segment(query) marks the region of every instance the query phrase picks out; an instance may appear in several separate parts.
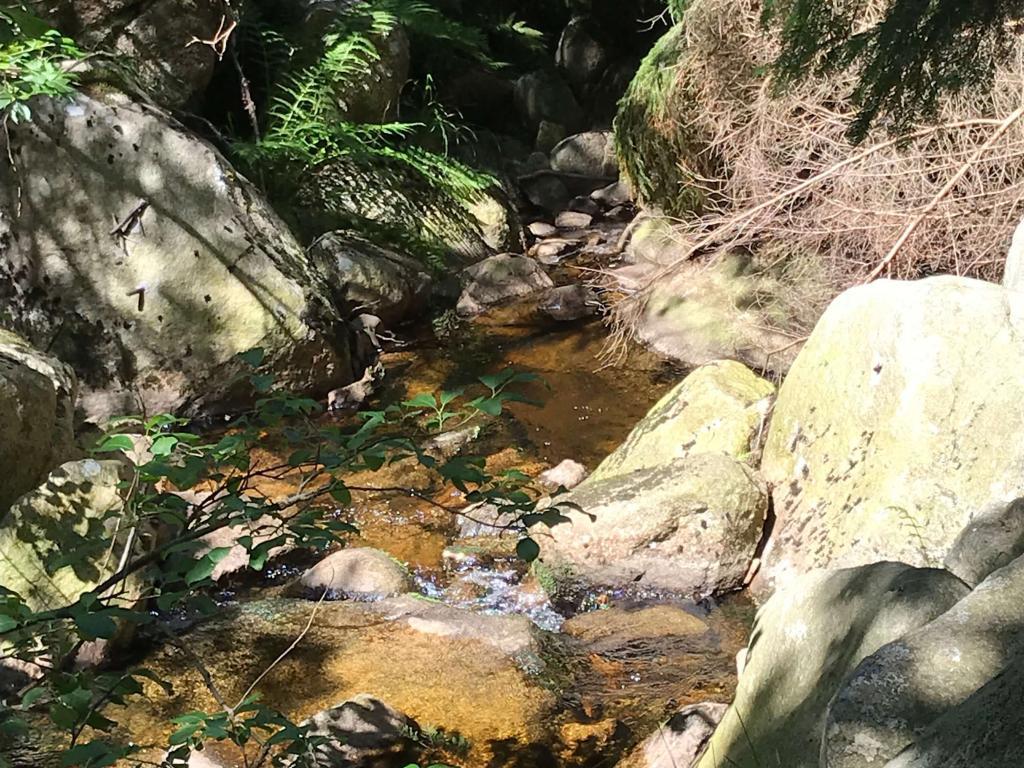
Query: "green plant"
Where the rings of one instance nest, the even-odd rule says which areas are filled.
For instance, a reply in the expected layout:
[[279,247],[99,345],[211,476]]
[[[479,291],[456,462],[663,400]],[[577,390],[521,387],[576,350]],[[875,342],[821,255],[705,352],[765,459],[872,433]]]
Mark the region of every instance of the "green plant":
[[[41,606],[7,589],[0,590],[0,642],[5,660],[37,673],[0,706],[0,740],[19,737],[40,717],[49,721],[49,728],[64,735],[63,765],[101,768],[132,757],[138,747],[117,741],[116,711],[143,693],[147,679],[168,691],[166,684],[144,667],[114,672],[76,666],[82,646],[98,641],[116,643],[133,626],[180,644],[159,617],[170,615],[210,616],[219,609],[210,596],[214,570],[231,549],[203,544],[210,534],[234,528],[251,570],[262,570],[276,548],[284,546],[322,551],[356,529],[338,514],[357,491],[409,493],[399,488],[355,486],[346,481],[353,471],[376,470],[398,461],[413,461],[435,472],[438,482],[458,487],[469,502],[485,501],[498,505],[520,531],[527,555],[536,547],[527,533],[529,526],[563,522],[558,505],[540,510],[526,475],[509,472],[491,476],[481,457],[459,457],[442,463],[423,452],[413,437],[426,411],[414,405],[398,405],[362,414],[350,425],[323,422],[317,402],[274,389],[272,377],[260,371],[263,353],[255,349],[240,360],[253,368],[248,382],[259,395],[252,409],[233,420],[224,433],[211,438],[189,431],[186,421],[171,415],[118,419],[94,449],[98,456],[120,456],[125,472],[118,491],[123,504],[106,512],[70,547],[60,548],[43,565],[51,576],[68,567],[89,575],[92,585],[63,603]],[[309,765],[320,740],[259,700],[257,679],[236,703],[225,702],[205,676],[221,710],[184,713],[175,719],[166,763],[181,764],[207,741],[234,743],[249,766]],[[498,415],[506,401],[518,399],[507,386],[529,378],[512,370],[485,380],[486,393],[469,401],[477,414]],[[268,463],[254,456],[270,431],[285,442],[285,458]],[[268,498],[260,489],[265,480],[293,479],[295,490],[285,498]]]
[[56,98],[66,98],[73,94],[77,76],[68,64],[85,56],[72,40],[49,28],[40,20],[18,7],[0,9],[0,122],[23,122],[31,117],[30,99],[37,96],[48,96]]

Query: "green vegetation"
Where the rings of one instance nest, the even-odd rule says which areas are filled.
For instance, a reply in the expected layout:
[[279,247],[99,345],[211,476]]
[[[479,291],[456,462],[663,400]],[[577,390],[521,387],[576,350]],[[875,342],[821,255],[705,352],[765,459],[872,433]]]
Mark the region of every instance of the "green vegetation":
[[[466,501],[495,503],[521,533],[521,549],[528,558],[537,556],[528,528],[565,521],[558,504],[538,511],[537,495],[522,472],[488,473],[483,457],[457,456],[441,463],[418,447],[424,434],[444,428],[450,420],[500,416],[505,402],[526,400],[510,387],[535,378],[512,370],[480,379],[479,395],[463,390],[416,397],[383,410],[362,413],[348,426],[322,420],[317,402],[274,389],[271,377],[259,371],[263,353],[256,349],[242,358],[254,370],[248,381],[260,395],[252,410],[231,422],[219,436],[208,437],[189,431],[186,421],[170,415],[120,419],[93,449],[97,457],[119,456],[127,469],[118,491],[123,503],[81,534],[68,532],[76,543],[52,548],[43,565],[49,575],[70,568],[96,585],[62,605],[30,606],[25,597],[0,587],[0,640],[7,663],[39,671],[0,711],[0,740],[22,738],[41,717],[65,737],[61,764],[98,768],[132,757],[139,748],[117,740],[117,711],[142,694],[147,680],[171,693],[166,683],[148,669],[102,671],[75,663],[83,647],[100,640],[119,647],[132,632],[176,643],[165,622],[172,616],[205,617],[220,610],[211,597],[214,570],[232,549],[224,546],[211,549],[203,540],[220,530],[234,529],[251,571],[262,571],[278,548],[325,550],[357,531],[344,515],[355,491],[389,492],[389,488],[355,487],[345,480],[353,472],[380,469],[404,460],[433,471],[438,483],[460,489]],[[177,727],[168,744],[167,764],[184,764],[190,752],[211,741],[234,743],[250,766],[310,765],[314,750],[325,741],[262,703],[255,682],[239,702],[224,702],[221,711],[184,713],[173,721]],[[255,450],[270,431],[281,436],[283,461],[257,461]],[[286,478],[294,481],[295,491],[285,498],[267,498],[260,484]]]
[[0,9],[0,123],[25,121],[32,116],[28,103],[31,98],[41,95],[60,98],[72,95],[77,76],[67,65],[84,56],[73,41],[50,29],[36,18],[18,8]]

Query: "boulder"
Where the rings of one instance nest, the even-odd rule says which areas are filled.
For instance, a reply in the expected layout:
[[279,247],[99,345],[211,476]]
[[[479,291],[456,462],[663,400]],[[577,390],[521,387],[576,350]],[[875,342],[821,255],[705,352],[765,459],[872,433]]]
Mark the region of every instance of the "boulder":
[[605,209],[612,209],[632,203],[632,195],[628,185],[625,181],[619,180],[592,192],[590,197]]
[[818,768],[828,702],[861,660],[886,644],[942,614],[968,592],[966,585],[944,570],[920,569],[899,563],[883,562],[847,569],[818,571],[801,577],[775,593],[759,610],[734,700],[711,739],[696,768],[784,766],[788,768]]
[[527,257],[504,254],[488,258],[464,270],[463,275],[464,288],[457,305],[459,315],[468,316],[481,313],[486,307],[553,287],[553,282],[536,261]]
[[309,248],[310,255],[315,259],[331,284],[337,304],[370,313],[381,318],[385,325],[393,326],[413,317],[427,309],[431,296],[432,279],[425,266],[414,258],[374,244],[356,235],[341,231],[334,231],[321,236]]
[[[535,142],[535,146],[538,151],[546,154],[551,152],[558,143],[565,139],[567,135],[567,129],[562,125],[546,120],[542,120],[538,127]],[[547,168],[547,163],[543,166]]]
[[1006,504],[998,502],[972,519],[964,530],[958,535],[945,559],[944,567],[973,587],[979,584],[988,576],[1024,554],[1024,497]]
[[543,120],[560,125],[571,131],[578,130],[583,120],[583,113],[569,85],[555,72],[536,71],[522,76],[515,83],[514,97],[516,105],[522,120],[530,130],[537,130]]
[[[264,515],[254,520],[245,520],[236,525],[219,528],[201,537],[200,542],[201,546],[192,554],[195,559],[200,559],[212,550],[225,548],[229,550],[227,554],[217,562],[210,576],[214,582],[249,568],[251,547],[260,545],[280,536],[280,521],[272,517]],[[272,547],[267,554],[268,559],[276,558],[294,549],[294,544],[288,543]],[[184,492],[177,494],[191,503],[201,503],[204,494],[193,492]],[[244,537],[251,539],[251,544],[248,548],[238,541]]]
[[[634,263],[616,271],[620,285],[634,289],[654,283],[650,297],[635,325],[639,338],[664,354],[691,368],[722,357],[736,359],[753,368],[782,374],[786,372],[798,353],[804,333],[798,330],[802,320],[788,298],[790,294],[799,297],[804,283],[814,283],[810,277],[777,276],[761,271],[747,255],[737,253],[709,262],[682,258],[683,246],[671,223],[662,219],[649,219],[637,227],[630,242],[627,258]],[[663,273],[664,265],[676,263],[670,274]]]
[[1005,373],[1024,364],[1024,294],[982,281],[945,276],[910,282],[880,281],[846,291],[829,306],[780,390],[766,444],[762,472],[773,487],[777,522],[765,559],[763,587],[812,568],[893,559],[916,564],[941,563],[973,515],[998,502],[1005,503],[1024,495],[1024,416],[1024,383]]
[[337,706],[317,713],[304,724],[309,726],[308,736],[322,737],[325,742],[313,748],[315,764],[327,768],[367,768],[399,762],[406,763],[416,755],[415,739],[420,727],[409,717],[377,698],[366,694],[360,694]]
[[1011,660],[1008,668],[961,704],[945,713],[928,726],[913,744],[887,763],[884,768],[1007,768],[1024,764],[1024,742],[1020,737],[1024,724],[1024,659],[1018,657]]
[[521,181],[520,185],[527,200],[535,206],[551,214],[556,214],[564,209],[568,204],[572,196],[564,182],[555,175],[544,173]]
[[551,167],[556,171],[572,174],[578,174],[595,178],[617,178],[619,172],[613,135],[610,131],[590,131],[570,136],[558,144],[551,152]]
[[574,17],[568,24],[561,35],[556,52],[556,63],[568,80],[575,88],[580,89],[598,82],[608,65],[610,57],[609,53],[601,43],[594,39],[589,30],[587,20],[581,17]]
[[766,488],[749,467],[723,454],[699,454],[622,474],[588,479],[567,496],[558,498],[580,507],[562,510],[571,522],[555,526],[541,542],[542,560],[551,567],[558,583],[568,587],[576,583],[609,586],[639,586],[697,595],[721,594],[741,587],[761,537],[768,504]]
[[[326,391],[353,379],[346,337],[335,330],[341,319],[329,302],[329,290],[296,241],[262,197],[208,144],[196,138],[162,112],[107,90],[81,92],[71,101],[36,101],[33,122],[11,127],[9,147],[0,153],[0,321],[38,345],[44,345],[76,370],[82,390],[81,408],[86,419],[98,420],[125,413],[175,411],[191,415],[231,407],[252,394],[238,382],[245,369],[236,356],[258,346],[265,350],[264,370],[277,376],[278,383],[297,391]],[[8,162],[8,149],[17,158],[18,176]]]
[[975,692],[997,678],[1011,660],[1024,658],[1024,639],[1019,631],[1024,624],[1024,558],[1020,558],[994,573],[948,611],[881,648],[861,662],[836,695],[829,708],[822,755],[828,768],[863,768],[885,763],[914,741],[933,721],[965,703]]
[[571,322],[598,315],[602,306],[600,299],[594,290],[584,285],[575,284],[551,289],[541,299],[538,304],[538,308],[541,313],[558,322]]
[[558,229],[551,224],[541,221],[537,221],[532,223],[528,226],[528,230],[531,235],[537,238],[546,238],[556,236],[558,233]]
[[602,207],[594,200],[589,196],[577,196],[570,201],[569,206],[569,211],[590,216],[592,220],[600,216],[603,211]]
[[760,437],[766,428],[768,416],[774,403],[775,387],[736,361],[717,361],[698,368],[664,396],[635,427],[623,443],[597,467],[592,477],[600,479],[666,464],[674,460],[699,453],[723,453],[737,460],[749,462],[757,457]]
[[87,459],[65,463],[55,470],[41,487],[22,496],[0,520],[0,586],[19,594],[32,611],[62,608],[72,604],[84,593],[94,588],[114,573],[127,531],[118,532],[117,526],[123,505],[119,489],[122,466],[121,462]]
[[641,743],[636,750],[619,763],[617,768],[688,768],[702,753],[713,732],[728,709],[728,705],[723,703],[703,702],[683,707],[655,732]]
[[297,590],[318,597],[325,592],[333,599],[342,598],[373,599],[396,596],[411,591],[413,587],[411,575],[403,565],[383,551],[367,547],[343,549],[328,556],[309,569],[301,576],[296,585]]
[[339,87],[336,96],[345,118],[352,122],[377,124],[392,121],[398,114],[400,96],[408,81],[410,69],[410,41],[402,25],[395,25],[385,34],[374,39],[373,44],[379,54],[359,76],[354,78],[338,78]]
[[51,356],[39,352],[17,335],[0,329],[0,463],[5,469],[0,484],[0,518],[15,499],[38,486],[50,471],[73,454],[74,403],[77,386],[74,374],[70,368]]
[[109,51],[128,60],[133,66],[133,73],[144,90],[161,105],[170,108],[179,108],[196,101],[209,85],[218,59],[212,47],[199,42],[213,39],[223,25],[223,9],[217,0],[156,0],[141,4],[126,0],[30,0],[28,6],[38,15],[54,24],[64,33],[87,47]]

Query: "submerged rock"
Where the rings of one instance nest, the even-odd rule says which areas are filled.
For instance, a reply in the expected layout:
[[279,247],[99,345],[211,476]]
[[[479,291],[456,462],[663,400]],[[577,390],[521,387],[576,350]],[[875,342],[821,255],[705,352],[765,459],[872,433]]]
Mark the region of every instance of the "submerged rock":
[[360,694],[336,706],[318,713],[307,721],[310,736],[326,738],[326,742],[314,748],[314,759],[320,768],[374,768],[399,761],[406,763],[416,752],[414,738],[419,734],[419,728],[414,720],[375,697],[367,694]]
[[773,487],[777,522],[766,554],[763,587],[816,567],[895,559],[914,564],[941,563],[962,531],[980,510],[1024,496],[1024,381],[1006,372],[1024,367],[1024,294],[977,280],[946,276],[911,282],[880,281],[844,292],[827,310],[781,388],[766,442],[762,471]]
[[725,360],[709,363],[695,370],[663,397],[637,425],[623,443],[597,467],[592,477],[599,479],[630,472],[639,469],[656,467],[686,456],[702,453],[723,453],[745,462],[757,454],[759,437],[766,429],[768,416],[774,401],[775,387],[738,362]]
[[458,314],[465,316],[479,314],[488,306],[553,287],[553,282],[535,261],[527,257],[504,254],[486,259],[466,269],[463,273],[464,289],[457,306]]
[[558,322],[571,322],[594,316],[600,313],[602,306],[600,299],[595,291],[587,286],[576,284],[554,288],[547,292],[538,303],[538,308],[541,313]]
[[5,467],[0,483],[0,519],[15,499],[38,486],[51,470],[70,457],[73,451],[74,404],[77,386],[73,371],[55,358],[38,351],[17,335],[0,329],[0,466]]
[[331,305],[329,290],[289,231],[255,189],[235,172],[213,147],[190,134],[166,114],[111,91],[80,92],[70,101],[40,100],[33,105],[33,122],[10,127],[10,151],[19,159],[17,180],[4,152],[0,152],[0,303],[5,323],[31,341],[45,345],[76,370],[82,391],[81,408],[86,419],[99,420],[124,413],[176,411],[190,415],[238,406],[251,396],[238,354],[259,346],[265,350],[264,370],[293,391],[326,391],[354,379],[346,335],[336,332],[342,318]]
[[941,616],[893,641],[864,660],[839,690],[829,708],[822,754],[829,768],[867,768],[894,758],[933,722],[965,703],[974,693],[1001,676],[1010,661],[1024,657],[1024,639],[1019,631],[1024,624],[1024,558],[1020,558],[994,573]]
[[846,569],[823,571],[804,576],[777,592],[759,610],[735,698],[715,732],[696,768],[784,766],[788,768],[818,768],[827,708],[830,700],[859,662],[885,644],[941,615],[967,593],[967,587],[948,572],[935,569],[920,569],[898,563],[886,562]]
[[542,557],[561,585],[579,582],[598,585],[651,587],[686,594],[713,595],[741,588],[760,539],[769,501],[765,487],[750,468],[723,454],[697,454],[656,466],[604,477],[591,477],[567,496],[556,501],[568,501],[584,510],[564,509],[571,522],[556,526],[542,542]]
[[331,597],[370,598],[394,597],[412,590],[412,578],[407,568],[383,551],[367,547],[343,549],[328,556],[307,571],[301,576],[294,589],[317,597],[325,592]]

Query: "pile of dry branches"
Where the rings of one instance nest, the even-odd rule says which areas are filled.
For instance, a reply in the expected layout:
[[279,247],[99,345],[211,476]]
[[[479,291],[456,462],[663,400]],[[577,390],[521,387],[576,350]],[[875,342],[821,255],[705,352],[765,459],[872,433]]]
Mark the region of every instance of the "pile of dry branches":
[[944,272],[998,280],[1011,236],[1024,210],[1024,44],[997,73],[993,87],[985,92],[964,93],[946,100],[935,126],[923,126],[896,140],[881,126],[860,145],[853,145],[844,136],[853,110],[845,99],[853,83],[844,77],[815,78],[778,97],[764,73],[776,53],[772,38],[760,27],[758,4],[749,0],[695,0],[684,19],[686,44],[674,77],[695,109],[677,118],[691,134],[704,137],[703,158],[679,158],[688,167],[719,169],[703,180],[707,201],[700,212],[679,221],[677,257],[618,306],[619,330],[634,328],[653,289],[684,260],[712,258],[733,250],[748,251],[765,270],[791,260],[814,259],[821,290],[805,300],[823,305],[844,288],[880,277],[914,278]]

